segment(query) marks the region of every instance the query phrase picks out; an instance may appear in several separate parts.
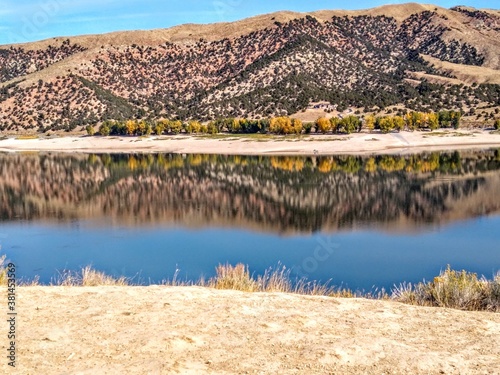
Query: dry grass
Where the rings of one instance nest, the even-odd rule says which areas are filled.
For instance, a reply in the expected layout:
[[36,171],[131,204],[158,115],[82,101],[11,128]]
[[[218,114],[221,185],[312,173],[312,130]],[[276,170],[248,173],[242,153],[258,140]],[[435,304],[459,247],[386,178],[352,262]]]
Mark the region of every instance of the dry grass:
[[240,264],[234,266],[226,264],[220,265],[216,268],[216,276],[203,285],[211,288],[236,290],[248,292],[271,292],[290,293],[308,295],[316,295],[336,297],[354,297],[355,293],[347,289],[330,286],[329,282],[321,283],[314,281],[308,281],[304,278],[299,278],[293,279],[291,276],[291,270],[286,268],[285,266],[279,265],[275,268],[269,268],[263,274],[254,279],[247,266]]
[[21,135],[17,137],[16,136],[16,140],[31,140],[38,139],[40,138],[36,135]]
[[130,285],[129,279],[123,277],[115,278],[92,268],[90,265],[86,267],[82,268],[80,272],[64,271],[60,274],[53,285],[64,286],[92,286],[90,287],[99,286],[125,286]]
[[[375,289],[370,292],[354,292],[348,289],[331,286],[329,281],[322,283],[315,281],[308,281],[304,278],[292,278],[290,269],[278,264],[277,268],[270,268],[254,279],[248,267],[240,263],[235,266],[227,264],[217,266],[215,276],[207,281],[201,278],[198,282],[178,281],[179,269],[175,273],[173,279],[161,283],[166,286],[190,286],[194,285],[218,289],[235,290],[246,292],[272,292],[347,298],[391,299],[400,302],[413,305],[443,307],[471,311],[485,311],[500,312],[500,270],[492,280],[477,277],[476,273],[470,273],[464,270],[458,271],[453,270],[449,267],[431,282],[424,282],[416,284],[404,283],[394,287],[389,295],[384,289]],[[63,271],[51,285],[64,286],[127,286],[132,285],[130,279],[123,277],[115,278],[88,266],[79,272]],[[0,285],[6,285],[5,254],[0,259]],[[40,285],[37,277],[32,281],[18,283],[22,286],[35,286]]]
[[398,286],[393,289],[391,298],[400,302],[416,305],[444,307],[470,311],[477,311],[484,310],[500,312],[500,272],[491,280],[486,280],[484,277],[479,279],[475,273],[470,273],[464,270],[459,271],[452,270],[449,266],[446,270],[441,272],[432,282],[424,283],[420,283],[415,285],[404,283]]
[[7,283],[7,271],[5,265],[5,263],[6,255],[2,255],[1,257],[0,255],[0,285],[6,285]]

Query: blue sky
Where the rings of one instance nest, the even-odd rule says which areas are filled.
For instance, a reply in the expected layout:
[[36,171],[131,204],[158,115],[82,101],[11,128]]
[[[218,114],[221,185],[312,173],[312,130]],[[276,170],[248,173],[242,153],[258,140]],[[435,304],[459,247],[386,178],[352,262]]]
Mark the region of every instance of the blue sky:
[[[256,15],[280,10],[309,11],[324,9],[364,9],[390,3],[404,3],[408,1],[374,0],[365,0],[346,2],[322,0],[309,1],[297,0],[252,0],[248,1],[238,0],[75,0],[0,0],[0,44],[24,42],[38,40],[58,36],[68,36],[100,33],[123,30],[164,28],[185,23],[206,23],[232,21]],[[479,8],[492,8],[492,0],[435,0],[426,2],[449,8],[458,4],[465,4]]]

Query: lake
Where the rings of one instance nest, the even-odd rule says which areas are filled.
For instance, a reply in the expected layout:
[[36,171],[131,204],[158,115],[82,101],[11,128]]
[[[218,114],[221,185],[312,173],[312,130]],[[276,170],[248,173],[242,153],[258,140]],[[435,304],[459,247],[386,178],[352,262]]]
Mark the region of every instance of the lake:
[[490,278],[500,269],[500,155],[498,150],[486,150],[410,155],[310,157],[281,156],[262,157],[208,155],[134,154],[91,155],[79,154],[33,153],[0,154],[0,236],[1,252],[17,265],[18,277],[28,280],[38,275],[42,283],[52,283],[65,270],[76,270],[88,265],[112,275],[131,277],[134,284],[157,283],[167,279],[195,280],[214,276],[216,265],[243,263],[256,275],[271,267],[285,266],[296,276],[367,291],[375,287],[388,289],[402,281],[415,282],[432,279],[449,264],[456,269],[465,269]]

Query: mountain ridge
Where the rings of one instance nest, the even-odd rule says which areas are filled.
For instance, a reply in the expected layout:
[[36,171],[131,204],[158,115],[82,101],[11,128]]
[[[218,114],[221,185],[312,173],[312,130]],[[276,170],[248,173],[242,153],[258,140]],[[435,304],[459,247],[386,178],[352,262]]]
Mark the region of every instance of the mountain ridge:
[[[306,111],[310,102],[328,101],[341,112],[348,107],[359,108],[361,113],[393,106],[407,110],[459,109],[465,112],[487,106],[486,115],[490,120],[500,105],[500,12],[460,6],[449,9],[428,5],[409,3],[356,11],[326,10],[306,13],[280,12],[258,16],[235,22],[203,25],[190,24],[155,30],[118,32],[65,38],[54,38],[32,43],[0,46],[0,130],[59,129],[71,130],[108,119],[126,119],[112,107],[126,100],[133,118],[169,118],[209,120],[218,117],[261,117],[296,114]],[[434,92],[440,92],[440,102],[434,101]]]

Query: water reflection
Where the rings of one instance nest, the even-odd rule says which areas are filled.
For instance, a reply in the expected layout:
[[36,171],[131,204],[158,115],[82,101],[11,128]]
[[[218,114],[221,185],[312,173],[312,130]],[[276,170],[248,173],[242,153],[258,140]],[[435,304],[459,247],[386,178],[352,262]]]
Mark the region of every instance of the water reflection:
[[279,233],[309,233],[319,231],[333,231],[361,226],[383,226],[389,230],[413,230],[424,225],[447,222],[500,212],[500,157],[498,151],[434,153],[403,156],[377,156],[364,158],[352,156],[326,157],[255,157],[208,155],[181,155],[159,154],[127,155],[0,154],[0,217],[1,221],[36,220],[56,220],[70,222],[79,219],[114,220],[122,225],[147,226],[162,224],[191,227],[234,227]]

